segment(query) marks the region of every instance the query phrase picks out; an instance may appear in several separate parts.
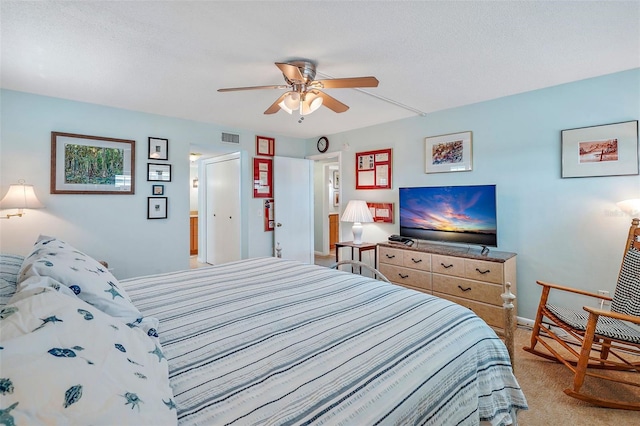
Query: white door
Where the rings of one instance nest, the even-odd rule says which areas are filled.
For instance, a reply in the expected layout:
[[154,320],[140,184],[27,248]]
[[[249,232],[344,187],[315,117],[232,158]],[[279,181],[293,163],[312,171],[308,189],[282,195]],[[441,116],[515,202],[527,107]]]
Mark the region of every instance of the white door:
[[240,197],[241,193],[240,186],[240,156],[233,154],[212,159],[205,164],[206,184],[206,262],[216,265],[241,259],[241,204]]
[[276,225],[274,235],[274,244],[280,247],[282,258],[297,260],[310,264],[314,264],[313,235],[313,162],[305,159],[282,157],[274,157],[273,168],[274,204],[274,212]]

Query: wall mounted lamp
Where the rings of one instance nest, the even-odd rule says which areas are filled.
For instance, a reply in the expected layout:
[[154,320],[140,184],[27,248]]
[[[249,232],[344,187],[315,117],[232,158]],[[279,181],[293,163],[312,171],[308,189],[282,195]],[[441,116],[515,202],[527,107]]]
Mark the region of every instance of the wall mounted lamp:
[[615,204],[623,211],[633,217],[640,217],[640,197],[635,199],[629,199],[621,201]]
[[35,194],[33,185],[26,185],[24,180],[19,180],[17,184],[11,184],[7,193],[0,202],[0,209],[18,209],[18,212],[13,214],[7,214],[6,217],[8,219],[13,216],[22,217],[25,213],[23,209],[37,209],[46,207],[38,200]]
[[373,222],[373,218],[365,200],[350,200],[341,218],[341,222],[353,222],[352,231],[354,237],[353,244],[362,244],[362,231],[363,233],[362,223],[369,223]]

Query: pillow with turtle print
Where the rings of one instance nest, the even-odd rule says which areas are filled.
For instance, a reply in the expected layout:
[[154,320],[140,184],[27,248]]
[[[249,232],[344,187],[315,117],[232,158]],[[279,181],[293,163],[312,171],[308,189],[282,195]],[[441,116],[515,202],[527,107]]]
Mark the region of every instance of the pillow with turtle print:
[[121,322],[79,299],[73,293],[57,291],[50,286],[52,279],[40,276],[41,286],[36,285],[37,277],[31,277],[29,288],[18,292],[0,312],[0,358],[0,424],[13,425],[59,424],[124,425],[177,425],[176,407],[168,376],[168,364],[160,346],[137,328],[130,328]]
[[154,318],[144,318],[116,279],[106,267],[91,257],[67,243],[54,237],[40,236],[29,255],[23,261],[18,277],[18,292],[22,283],[30,277],[48,277],[68,288],[80,299],[108,314],[119,319],[132,327],[142,327],[151,337],[157,337],[158,320]]

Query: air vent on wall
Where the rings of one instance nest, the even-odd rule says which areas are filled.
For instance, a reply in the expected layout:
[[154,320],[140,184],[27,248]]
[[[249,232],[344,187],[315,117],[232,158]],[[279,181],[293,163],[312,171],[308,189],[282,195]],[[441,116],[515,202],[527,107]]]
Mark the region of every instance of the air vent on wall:
[[239,136],[238,134],[234,134],[222,132],[222,142],[230,143],[239,144]]

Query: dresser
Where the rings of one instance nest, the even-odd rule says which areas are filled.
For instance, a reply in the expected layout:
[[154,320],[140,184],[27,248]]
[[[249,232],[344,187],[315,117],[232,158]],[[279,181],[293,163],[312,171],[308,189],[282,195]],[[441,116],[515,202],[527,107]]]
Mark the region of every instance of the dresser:
[[[479,249],[432,244],[422,242],[416,246],[408,247],[402,244],[382,243],[377,244],[377,269],[391,281],[397,284],[453,301],[472,310],[499,334],[504,334],[504,315],[502,305],[503,301],[500,295],[504,292],[506,281],[511,284],[511,292],[516,295],[516,253],[491,251],[486,255],[482,255]],[[513,312],[517,315],[516,307]]]

